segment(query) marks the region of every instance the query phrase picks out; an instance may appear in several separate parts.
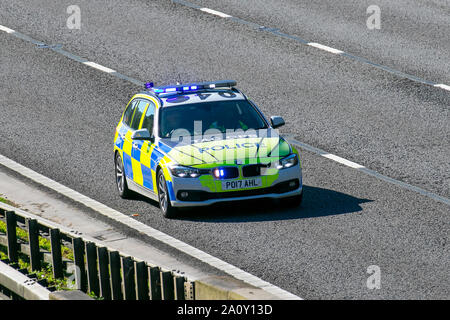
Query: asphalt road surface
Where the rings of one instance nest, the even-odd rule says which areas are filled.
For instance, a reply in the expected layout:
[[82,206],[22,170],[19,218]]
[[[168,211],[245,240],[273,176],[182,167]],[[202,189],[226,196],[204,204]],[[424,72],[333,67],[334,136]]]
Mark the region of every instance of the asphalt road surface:
[[[446,298],[450,297],[448,240],[450,219],[448,205],[304,150],[302,156],[304,175],[304,201],[300,209],[283,209],[277,204],[262,202],[220,206],[186,212],[177,220],[164,219],[155,203],[144,199],[122,200],[117,194],[113,176],[113,133],[125,104],[140,87],[0,31],[0,153],[79,192],[127,214],[139,213],[137,219],[297,295],[306,299],[358,299],[390,298],[397,299]],[[282,131],[305,143],[355,162],[391,178],[408,183],[446,198],[450,197],[450,92],[401,77],[358,61],[317,49],[231,19],[224,19],[169,0],[145,1],[76,1],[81,10],[81,30],[67,29],[67,8],[73,1],[0,1],[0,24],[48,44],[59,44],[67,51],[140,80],[153,80],[156,84],[223,79],[236,79],[239,87],[257,103],[266,115],[282,115],[287,123]],[[450,1],[379,1],[381,12],[381,30],[369,30],[366,25],[368,1],[327,1],[279,3],[262,1],[191,1],[196,4],[220,11],[252,23],[278,29],[285,33],[333,47],[393,69],[433,82],[450,84]],[[381,289],[369,289],[367,268],[372,265],[380,266]]]

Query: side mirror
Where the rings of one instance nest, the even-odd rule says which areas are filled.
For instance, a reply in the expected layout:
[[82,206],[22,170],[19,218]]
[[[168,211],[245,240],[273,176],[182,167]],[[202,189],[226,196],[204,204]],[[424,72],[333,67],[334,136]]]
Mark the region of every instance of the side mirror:
[[271,122],[273,128],[277,128],[282,126],[286,124],[285,123],[284,119],[280,116],[273,116],[270,118]]
[[141,129],[136,131],[131,135],[131,139],[134,140],[152,140],[152,138],[149,131],[145,128],[146,129]]

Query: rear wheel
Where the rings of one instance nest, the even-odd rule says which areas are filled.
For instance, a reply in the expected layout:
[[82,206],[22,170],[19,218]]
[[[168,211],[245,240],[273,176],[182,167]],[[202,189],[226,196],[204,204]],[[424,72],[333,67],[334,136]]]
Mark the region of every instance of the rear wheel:
[[173,218],[175,217],[177,212],[176,208],[172,207],[169,197],[166,180],[165,179],[162,170],[159,170],[158,173],[157,177],[158,185],[158,195],[160,208],[165,218]]
[[128,188],[125,175],[123,162],[121,158],[119,153],[117,153],[115,157],[115,172],[116,184],[119,194],[120,197],[126,199],[130,197],[131,192]]

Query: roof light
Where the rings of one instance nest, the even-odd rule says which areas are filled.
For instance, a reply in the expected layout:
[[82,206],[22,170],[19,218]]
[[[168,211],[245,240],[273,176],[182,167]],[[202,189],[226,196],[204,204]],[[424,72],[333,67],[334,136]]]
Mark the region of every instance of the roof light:
[[222,81],[206,82],[187,84],[181,84],[165,86],[158,87],[154,87],[152,83],[146,83],[145,86],[147,90],[153,88],[153,92],[157,94],[165,93],[169,93],[182,92],[200,90],[204,89],[225,88],[230,88],[236,85],[236,81],[232,80],[224,80]]

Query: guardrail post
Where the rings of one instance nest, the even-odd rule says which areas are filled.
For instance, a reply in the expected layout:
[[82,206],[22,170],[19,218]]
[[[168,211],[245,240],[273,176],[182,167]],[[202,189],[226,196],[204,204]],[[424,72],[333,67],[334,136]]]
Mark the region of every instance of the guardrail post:
[[111,288],[110,284],[109,265],[108,251],[107,248],[103,247],[99,247],[98,250],[99,274],[100,272],[100,295],[106,300],[111,300]]
[[136,300],[135,282],[134,273],[134,261],[130,258],[132,257],[123,257],[121,258],[122,266],[123,289],[125,301],[126,300]]
[[52,260],[52,265],[54,279],[55,278],[59,279],[63,278],[63,267],[61,249],[61,242],[60,233],[59,229],[50,229],[51,252]]
[[141,261],[143,262],[136,262],[135,266],[136,274],[136,283],[137,299],[140,300],[149,300],[149,295],[148,274],[148,268],[145,262]]
[[74,260],[76,266],[75,270],[75,274],[77,283],[77,288],[86,294],[87,290],[87,280],[85,267],[84,254],[84,241],[80,238],[73,238],[72,243],[73,246]]
[[100,292],[99,291],[99,283],[97,267],[97,252],[95,243],[88,242],[87,244],[86,242],[86,255],[87,263],[88,279],[88,283],[89,293],[93,292],[96,296],[99,296]]
[[162,299],[165,300],[174,300],[174,283],[173,276],[172,272],[168,271],[165,272],[161,271],[160,274],[161,281],[162,295]]
[[11,262],[17,262],[18,260],[18,249],[17,238],[16,229],[17,225],[16,216],[14,212],[12,211],[7,211],[5,212],[6,216],[7,240],[8,248],[8,257]]
[[174,278],[175,296],[175,300],[185,300],[185,288],[184,284],[186,280],[185,277],[179,276],[175,276]]
[[39,228],[37,220],[33,219],[27,219],[27,224],[28,238],[30,250],[30,256],[31,268],[33,271],[37,271],[41,269],[41,257],[39,243]]
[[161,290],[160,269],[157,267],[151,267],[149,268],[150,288],[150,294],[151,300],[160,300],[162,299],[161,292]]
[[111,280],[112,296],[113,300],[121,300],[123,299],[121,289],[121,271],[120,273],[121,267],[120,256],[118,252],[114,251],[109,253],[110,266],[111,274]]

